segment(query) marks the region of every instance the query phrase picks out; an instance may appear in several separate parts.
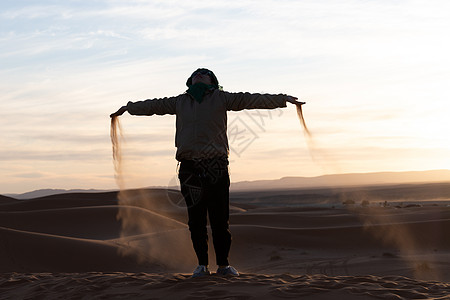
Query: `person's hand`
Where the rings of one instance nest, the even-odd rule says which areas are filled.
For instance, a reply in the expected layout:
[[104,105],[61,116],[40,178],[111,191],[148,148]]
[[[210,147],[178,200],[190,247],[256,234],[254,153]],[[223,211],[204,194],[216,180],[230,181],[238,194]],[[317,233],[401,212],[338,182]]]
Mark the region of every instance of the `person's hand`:
[[127,111],[127,106],[122,106],[119,110],[109,116],[112,118],[115,117],[120,116]]
[[295,105],[302,105],[306,103],[307,102],[302,102],[298,101],[298,98],[296,97],[291,96],[287,96],[287,97],[286,101],[291,103]]

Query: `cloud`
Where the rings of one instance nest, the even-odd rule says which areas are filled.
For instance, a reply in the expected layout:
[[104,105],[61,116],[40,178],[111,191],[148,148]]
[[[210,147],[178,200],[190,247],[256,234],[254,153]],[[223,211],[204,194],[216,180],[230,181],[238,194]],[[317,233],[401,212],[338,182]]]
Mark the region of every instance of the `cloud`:
[[42,178],[48,175],[40,172],[31,172],[29,173],[24,173],[12,174],[12,177],[28,179],[30,179]]
[[27,5],[25,6],[20,6],[7,8],[3,7],[2,11],[0,14],[0,18],[3,18],[11,20],[18,19],[45,19],[63,16],[69,17],[70,13],[70,9],[64,8],[64,6],[52,5]]

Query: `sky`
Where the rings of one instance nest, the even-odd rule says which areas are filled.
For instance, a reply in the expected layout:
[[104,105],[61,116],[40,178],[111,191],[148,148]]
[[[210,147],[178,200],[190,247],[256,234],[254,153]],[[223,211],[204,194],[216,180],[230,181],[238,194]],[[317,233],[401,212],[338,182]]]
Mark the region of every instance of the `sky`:
[[[450,2],[445,0],[390,0],[350,1],[316,0],[162,1],[113,0],[109,1],[30,1],[15,0],[0,2],[0,193],[20,193],[43,188],[82,189],[116,189],[110,138],[110,114],[129,101],[175,96],[185,92],[185,81],[197,67],[205,67],[214,71],[225,91],[294,95],[306,103],[302,110],[314,140],[308,141],[301,128],[294,106],[273,110],[251,110],[229,113],[230,169],[232,182],[262,179],[276,179],[288,176],[314,176],[337,173],[450,169],[450,92],[448,88],[450,81]],[[124,133],[124,165],[128,187],[169,186],[176,182],[175,116],[136,117],[125,114],[120,119]]]

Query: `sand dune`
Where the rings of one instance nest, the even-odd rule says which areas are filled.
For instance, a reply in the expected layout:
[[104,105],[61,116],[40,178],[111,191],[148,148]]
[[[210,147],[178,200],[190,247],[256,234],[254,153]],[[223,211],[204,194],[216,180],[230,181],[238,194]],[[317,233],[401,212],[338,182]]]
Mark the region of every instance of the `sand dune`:
[[125,234],[128,235],[138,234],[141,232],[123,232],[121,221],[116,218],[119,212],[125,213],[139,219],[149,221],[147,233],[156,232],[178,228],[184,228],[185,225],[175,220],[168,224],[167,218],[156,213],[137,207],[113,206],[93,206],[86,207],[48,210],[22,211],[12,213],[10,212],[0,212],[0,225],[8,228],[41,233],[88,239],[93,239],[106,240],[119,238]]
[[[243,274],[237,278],[225,278],[214,275],[207,278],[192,279],[188,276],[196,264],[187,229],[185,208],[178,202],[177,191],[156,190],[128,190],[126,199],[114,192],[100,193],[71,193],[18,201],[7,197],[0,197],[0,299],[47,298],[79,299],[83,297],[143,299],[275,299],[304,297],[308,299],[411,299],[419,298],[449,299],[450,290],[450,208],[446,201],[429,203],[423,200],[419,205],[408,207],[397,203],[383,207],[372,205],[365,207],[335,205],[301,205],[303,200],[290,190],[287,201],[297,201],[295,208],[280,204],[267,206],[268,197],[278,198],[275,192],[264,198],[257,191],[253,199],[249,193],[232,203],[230,227],[234,237],[230,260]],[[212,250],[209,259],[215,261]]]
[[227,278],[215,276],[193,279],[184,274],[172,274],[166,275],[143,273],[106,273],[92,272],[90,273],[66,273],[14,274],[0,277],[0,292],[3,299],[25,299],[29,297],[47,295],[49,299],[57,295],[63,299],[198,299],[318,299],[322,300],[343,299],[349,300],[356,299],[447,299],[450,292],[450,285],[445,283],[420,281],[398,276],[377,277],[373,276],[339,276],[311,275],[292,275],[284,274],[278,275],[244,274],[237,278]]
[[18,201],[18,200],[11,198],[6,196],[0,195],[0,205],[10,203],[14,203]]
[[112,193],[98,193],[92,194],[88,193],[70,194],[64,194],[48,196],[39,198],[35,198],[27,200],[16,200],[4,203],[0,205],[0,211],[22,211],[39,210],[52,209],[76,207],[94,206],[113,205],[118,205],[117,196],[117,191]]
[[2,272],[75,272],[128,270],[132,269],[139,270],[148,270],[149,266],[138,263],[136,259],[132,257],[128,257],[119,255],[117,245],[109,242],[74,238],[22,231],[1,227],[0,231],[2,246],[0,255]]

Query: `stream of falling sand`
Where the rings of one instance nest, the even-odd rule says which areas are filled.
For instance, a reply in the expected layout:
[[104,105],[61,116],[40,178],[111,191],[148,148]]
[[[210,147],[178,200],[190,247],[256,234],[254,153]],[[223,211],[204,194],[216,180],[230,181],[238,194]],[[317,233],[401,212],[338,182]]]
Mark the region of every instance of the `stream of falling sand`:
[[[173,217],[178,213],[169,207],[167,207],[167,201],[155,195],[145,189],[127,189],[126,184],[122,147],[124,139],[123,132],[118,115],[111,118],[110,136],[112,145],[112,152],[115,177],[116,182],[120,190],[117,196],[118,200],[118,212],[116,218],[121,223],[120,241],[118,241],[119,248],[118,250],[121,255],[134,257],[141,263],[156,263],[175,270],[182,271],[190,270],[191,255],[186,249],[189,249],[190,243],[189,237],[186,233],[187,225]],[[168,247],[169,249],[185,249],[180,250],[167,251]]]
[[305,134],[308,137],[306,138],[312,139],[312,136],[307,126],[303,115],[302,108],[302,104],[297,104],[299,105],[296,105],[297,114],[301,124],[304,130]]
[[300,104],[296,104],[297,115],[303,130],[307,145],[308,150],[312,160],[317,164],[321,166],[325,172],[330,170],[326,170],[331,168],[336,174],[339,168],[338,168],[336,163],[331,161],[326,157],[327,155],[322,151],[319,148],[315,143],[312,135],[306,124],[303,113],[302,109],[302,105],[306,103],[302,102]]
[[[410,228],[406,225],[402,224],[398,224],[397,216],[382,209],[374,207],[368,207],[363,210],[359,210],[355,207],[348,208],[363,221],[364,227],[369,232],[377,238],[385,243],[392,245],[400,251],[404,257],[403,258],[407,263],[411,269],[415,278],[422,279],[429,279],[438,280],[440,276],[437,270],[429,266],[432,264],[416,256],[419,243],[418,237],[414,235]],[[306,140],[311,157],[317,164],[321,165],[323,169],[328,168],[336,169],[334,173],[337,173],[338,166],[336,162],[325,155],[315,144],[312,135],[307,126],[303,115],[302,104],[296,105],[298,118],[303,129]],[[431,262],[434,253],[428,253]],[[387,223],[390,225],[378,226],[376,224],[384,224]]]
[[122,129],[119,120],[118,116],[111,117],[110,135],[112,146],[113,162],[116,182],[121,190],[124,188],[123,176],[122,167],[122,154],[121,141],[123,138]]

